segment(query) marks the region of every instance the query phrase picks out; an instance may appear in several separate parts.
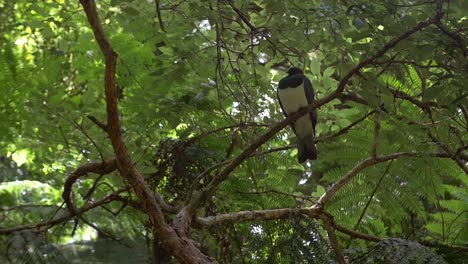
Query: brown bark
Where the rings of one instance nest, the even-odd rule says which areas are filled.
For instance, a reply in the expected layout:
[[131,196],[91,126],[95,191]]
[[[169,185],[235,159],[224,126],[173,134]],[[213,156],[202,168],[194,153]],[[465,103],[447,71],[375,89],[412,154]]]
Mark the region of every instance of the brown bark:
[[107,117],[107,132],[111,141],[117,160],[117,165],[121,175],[125,177],[134,190],[142,205],[144,210],[149,217],[164,248],[171,253],[183,263],[216,263],[213,259],[201,253],[200,251],[184,233],[180,236],[173,227],[166,222],[161,207],[167,206],[160,196],[152,192],[145,183],[142,175],[135,167],[124,143],[122,134],[118,108],[118,99],[116,85],[116,71],[117,55],[105,33],[100,20],[95,2],[94,0],[79,0],[86,14],[89,23],[94,33],[95,38],[98,43],[105,60],[105,81],[104,86],[105,90]]
[[227,224],[238,223],[248,221],[259,221],[274,220],[285,219],[295,215],[305,215],[311,218],[315,218],[321,213],[321,209],[311,208],[282,208],[280,209],[261,210],[249,211],[244,211],[200,218],[197,219],[197,223],[203,226],[211,226],[223,224]]

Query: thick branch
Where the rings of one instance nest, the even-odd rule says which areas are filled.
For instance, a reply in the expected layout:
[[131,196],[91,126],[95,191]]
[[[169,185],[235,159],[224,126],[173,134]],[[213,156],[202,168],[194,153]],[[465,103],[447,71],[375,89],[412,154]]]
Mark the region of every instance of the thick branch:
[[209,257],[202,254],[186,236],[182,237],[166,222],[161,207],[166,204],[159,195],[154,193],[147,187],[141,174],[135,167],[128,152],[123,139],[118,108],[117,104],[118,100],[116,85],[116,66],[117,54],[114,50],[103,29],[94,0],[80,0],[92,29],[96,40],[104,56],[105,62],[105,90],[107,117],[107,131],[113,147],[117,160],[118,168],[122,176],[125,177],[133,188],[141,203],[160,237],[161,244],[182,262],[187,263],[212,263],[215,261]]
[[[287,219],[299,215],[305,215],[311,218],[326,218],[331,228],[348,235],[352,238],[356,238],[374,242],[378,242],[384,239],[384,238],[379,237],[358,232],[337,224],[333,219],[333,217],[324,211],[318,209],[308,208],[284,208],[280,209],[261,210],[253,211],[244,211],[213,216],[203,217],[197,218],[196,223],[204,228],[225,224],[233,224],[251,221],[263,221]],[[466,247],[458,246],[450,246],[443,244],[436,243],[428,241],[419,241],[421,244],[432,247],[449,247],[449,248],[466,250]]]
[[197,223],[205,227],[223,224],[230,224],[243,222],[250,221],[261,221],[274,220],[285,219],[293,216],[302,215],[307,215],[308,217],[315,218],[320,214],[320,210],[313,208],[283,208],[281,209],[260,210],[252,211],[244,211],[233,213],[224,214],[213,216],[198,218]]
[[[366,234],[354,231],[343,226],[339,225],[334,222],[333,221],[333,226],[336,230],[340,232],[348,235],[352,238],[356,238],[365,240],[369,241],[378,242],[386,238],[383,238]],[[456,245],[448,245],[440,243],[438,243],[434,241],[427,241],[424,240],[420,241],[416,241],[422,245],[429,247],[438,248],[442,248],[444,247],[456,250],[467,251],[468,251],[468,247]]]

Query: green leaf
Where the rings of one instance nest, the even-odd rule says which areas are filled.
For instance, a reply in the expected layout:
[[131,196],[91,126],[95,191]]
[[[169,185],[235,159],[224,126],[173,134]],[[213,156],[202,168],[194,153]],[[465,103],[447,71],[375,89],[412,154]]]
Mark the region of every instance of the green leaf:
[[333,67],[329,67],[326,69],[325,70],[323,74],[324,77],[328,77],[330,76],[335,72],[335,68]]
[[318,76],[320,76],[320,62],[317,60],[315,59],[311,61],[311,70],[313,74],[313,75]]
[[327,90],[331,90],[329,89],[333,88],[333,82],[334,80],[328,76],[325,76],[324,74],[323,82],[324,88]]

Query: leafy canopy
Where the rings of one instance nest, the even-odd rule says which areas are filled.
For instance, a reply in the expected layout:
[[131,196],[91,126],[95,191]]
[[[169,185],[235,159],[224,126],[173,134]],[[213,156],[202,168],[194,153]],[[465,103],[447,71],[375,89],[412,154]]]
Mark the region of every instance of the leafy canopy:
[[[152,191],[161,195],[171,206],[181,206],[216,177],[222,168],[283,117],[276,99],[276,85],[290,66],[302,67],[312,82],[319,100],[335,91],[348,72],[379,51],[394,38],[435,15],[437,1],[290,1],[268,0],[242,1],[130,1],[98,1],[98,8],[105,32],[118,56],[116,76],[123,135],[130,155]],[[467,83],[467,2],[450,0],[450,5],[444,4],[442,20],[411,34],[366,65],[347,82],[343,94],[320,107],[317,127],[319,159],[304,166],[296,163],[295,137],[288,127],[277,133],[237,167],[197,212],[198,217],[252,210],[287,208],[309,208],[336,182],[367,158],[405,152],[410,154],[369,166],[355,174],[326,204],[325,209],[341,227],[377,237],[397,237],[431,243],[449,260],[453,257],[449,246],[468,244],[467,213],[468,116]],[[76,0],[0,1],[0,148],[0,229],[2,234],[11,234],[7,229],[57,219],[68,214],[61,197],[67,177],[81,165],[115,158],[114,151],[103,128],[107,115],[103,88],[105,63],[82,8]],[[294,216],[287,220],[246,222],[192,229],[192,237],[201,242],[207,254],[227,263],[240,263],[254,259],[258,263],[284,263],[325,259],[332,252],[323,227],[306,218]],[[145,213],[128,201],[137,201],[128,188],[118,199],[88,211],[77,218],[62,219],[65,225],[46,224],[40,227],[48,240],[58,244],[100,237],[155,238]],[[109,175],[90,174],[79,179],[73,187],[74,201],[78,209],[126,187],[128,183],[116,171]],[[355,253],[370,246],[368,242],[337,232],[339,243]],[[3,235],[1,245],[7,245],[12,237]],[[3,254],[8,255],[8,246],[3,246]]]

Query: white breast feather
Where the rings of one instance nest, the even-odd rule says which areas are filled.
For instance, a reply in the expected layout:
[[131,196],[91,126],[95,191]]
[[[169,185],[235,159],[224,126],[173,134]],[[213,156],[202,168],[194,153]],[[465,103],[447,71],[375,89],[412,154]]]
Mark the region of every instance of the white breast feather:
[[[281,102],[284,110],[288,115],[299,110],[300,108],[308,105],[308,104],[303,85],[293,88],[280,89],[278,92],[279,99]],[[298,137],[303,138],[306,136],[313,134],[313,130],[311,121],[308,114],[298,119],[294,124],[296,132]]]

